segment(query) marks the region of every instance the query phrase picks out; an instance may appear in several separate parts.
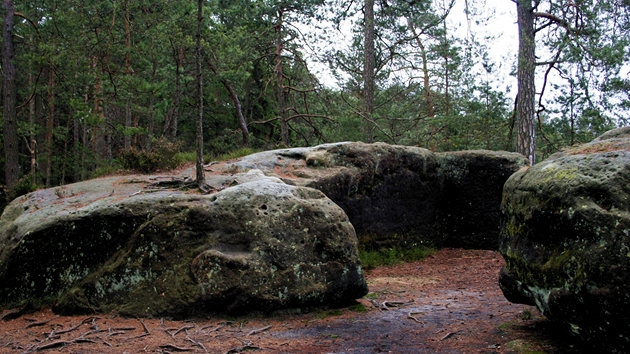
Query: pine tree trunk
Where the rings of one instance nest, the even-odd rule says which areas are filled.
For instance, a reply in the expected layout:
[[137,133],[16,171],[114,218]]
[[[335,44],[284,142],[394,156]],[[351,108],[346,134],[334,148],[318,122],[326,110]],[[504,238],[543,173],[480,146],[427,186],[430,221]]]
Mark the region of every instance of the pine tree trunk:
[[54,68],[54,64],[51,59],[49,63],[49,71],[48,94],[48,112],[46,120],[45,138],[46,148],[46,167],[45,184],[48,188],[52,185],[52,181],[53,147],[53,138],[54,122],[55,106],[54,102],[56,86]]
[[151,38],[152,65],[151,82],[151,89],[149,101],[149,123],[148,136],[146,144],[148,150],[150,150],[152,145],[152,141],[154,136],[155,125],[155,121],[154,106],[155,96],[154,87],[156,78],[157,68],[157,60],[155,54],[154,42]]
[[196,156],[196,181],[199,188],[203,188],[205,184],[205,179],[203,163],[203,79],[201,61],[201,33],[203,14],[203,0],[198,0],[197,26],[196,41],[196,74],[197,108],[196,131],[196,143],[197,147]]
[[229,93],[232,100],[235,105],[238,119],[239,127],[242,133],[243,137],[243,143],[242,143],[245,147],[249,146],[249,133],[246,119],[243,114],[242,110],[242,106],[238,96],[235,90],[231,84],[227,79],[221,79],[224,86]]
[[372,143],[374,139],[373,115],[374,109],[375,81],[375,35],[374,12],[374,0],[365,0],[364,5],[364,79],[363,102],[363,114],[365,118],[364,132],[367,143]]
[[3,28],[2,32],[3,40],[3,84],[3,117],[4,121],[3,126],[5,161],[5,181],[7,188],[13,187],[19,178],[18,151],[17,117],[16,106],[16,70],[14,60],[13,34],[14,28],[14,6],[11,0],[3,0],[2,6],[4,14]]
[[428,118],[435,118],[435,112],[433,96],[430,87],[429,74],[427,62],[427,54],[424,46],[418,35],[416,30],[408,17],[407,22],[413,34],[416,42],[421,52],[422,62],[423,84],[426,99],[427,107],[427,114]]
[[[128,3],[126,2],[123,4],[125,13],[124,15],[125,31],[125,46],[126,50],[125,55],[125,72],[127,76],[131,76],[132,74],[130,58],[131,42],[131,30],[130,15],[128,9]],[[125,128],[128,128],[132,126],[132,105],[131,100],[128,96],[126,104],[125,123]],[[132,136],[127,132],[125,132],[124,141],[124,146],[125,150],[131,149],[131,142]],[[127,95],[132,95],[129,91]]]
[[[127,100],[125,108],[125,128],[131,127],[132,121],[132,106],[131,101],[132,100],[128,99]],[[124,137],[124,149],[128,151],[131,147],[131,135],[126,131],[125,130]]]
[[290,142],[288,128],[288,124],[286,115],[285,98],[285,92],[282,61],[283,43],[282,35],[283,19],[283,11],[281,8],[278,12],[278,22],[275,29],[277,37],[276,42],[276,71],[277,79],[278,101],[278,108],[281,124],[281,134],[282,142],[286,147],[290,146]]
[[[31,183],[36,186],[37,180],[37,152],[36,137],[34,129],[35,127],[35,119],[36,115],[35,108],[35,96],[32,96],[29,102],[29,142],[28,146],[30,157],[30,165]],[[35,94],[36,85],[33,76],[32,70],[33,68],[32,61],[29,61],[28,86]],[[33,34],[30,34],[30,43],[33,44]]]
[[534,17],[532,4],[532,0],[519,0],[517,3],[517,14],[519,33],[519,52],[517,68],[518,96],[516,111],[517,130],[516,151],[527,157],[532,166],[535,162],[535,132],[535,88],[534,84],[535,76],[535,46]]

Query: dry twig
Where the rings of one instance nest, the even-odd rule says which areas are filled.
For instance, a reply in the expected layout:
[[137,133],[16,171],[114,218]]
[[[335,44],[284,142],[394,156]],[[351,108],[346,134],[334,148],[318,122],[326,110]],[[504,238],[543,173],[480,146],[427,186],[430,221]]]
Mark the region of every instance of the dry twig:
[[176,351],[191,351],[194,349],[182,347],[179,347],[173,344],[166,344],[164,345],[157,346],[162,349],[168,349]]
[[423,323],[422,322],[412,315],[420,314],[424,314],[421,312],[410,312],[407,317],[408,318],[409,318],[419,323]]
[[[172,334],[170,335],[173,337],[179,333],[185,330],[190,329],[195,327],[195,325],[193,324],[188,324],[178,329]],[[167,332],[168,334],[168,329]]]
[[246,336],[254,335],[260,333],[261,333],[273,327],[271,326],[273,325],[268,325],[268,326],[258,329],[253,330],[249,332]]
[[248,342],[250,343],[247,343],[242,346],[228,350],[225,354],[240,353],[241,353],[246,350],[262,350],[263,348],[256,346],[253,345],[252,342]]
[[150,334],[150,332],[148,328],[142,319],[139,320],[143,328],[145,333]]
[[32,328],[30,327],[42,326],[50,322],[52,320],[45,320],[47,321],[42,321],[30,323],[25,326],[25,329]]
[[460,332],[459,329],[458,331],[450,332],[443,336],[440,340],[441,341],[442,341],[450,337],[459,332]]
[[195,345],[199,347],[205,351],[203,352],[208,352],[204,345],[200,342],[196,341],[189,337],[187,337],[187,340],[191,342]]

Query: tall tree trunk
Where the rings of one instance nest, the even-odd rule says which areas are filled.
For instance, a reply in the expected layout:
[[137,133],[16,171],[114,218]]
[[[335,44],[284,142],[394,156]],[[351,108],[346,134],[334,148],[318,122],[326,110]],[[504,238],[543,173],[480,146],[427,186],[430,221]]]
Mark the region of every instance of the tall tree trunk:
[[182,91],[181,88],[181,66],[182,68],[185,53],[183,48],[177,48],[171,43],[173,49],[173,53],[176,65],[175,80],[175,88],[174,107],[170,108],[166,117],[163,129],[163,135],[166,135],[173,143],[176,139],[178,126],[178,117]]
[[375,81],[375,35],[374,12],[374,0],[364,0],[364,79],[363,102],[363,114],[366,121],[364,127],[365,135],[367,142],[371,143],[374,139],[373,115],[374,109]]
[[[30,155],[30,165],[31,183],[36,186],[37,178],[37,145],[35,131],[35,119],[36,115],[35,108],[35,95],[36,85],[33,79],[33,61],[29,61],[28,87],[32,89],[34,96],[30,98],[29,105],[29,140],[28,147]],[[33,44],[33,34],[30,34],[30,43]]]
[[19,178],[18,151],[17,117],[16,106],[16,70],[14,62],[15,56],[13,44],[14,18],[14,6],[11,0],[3,0],[3,7],[4,17],[2,34],[3,42],[3,100],[3,117],[4,121],[3,126],[4,142],[5,164],[5,181],[7,188],[13,187]]
[[242,106],[238,96],[231,84],[227,79],[221,79],[224,86],[229,93],[232,100],[235,105],[238,119],[239,127],[242,133],[243,137],[243,143],[242,143],[245,147],[249,146],[249,133],[246,119],[243,114],[242,110]]
[[52,180],[53,148],[53,137],[54,123],[55,105],[54,101],[56,92],[55,71],[54,62],[50,58],[49,65],[48,96],[48,112],[46,122],[45,136],[46,150],[46,166],[45,185],[49,188],[52,184]]
[[407,19],[408,26],[411,30],[417,44],[421,52],[422,61],[423,83],[425,94],[427,106],[427,112],[428,118],[435,118],[435,112],[433,96],[430,87],[428,66],[427,63],[427,56],[425,48],[414,26],[408,17]]
[[446,22],[443,23],[444,35],[444,49],[443,53],[444,65],[445,89],[445,116],[449,116],[451,111],[450,102],[450,85],[449,50],[449,44],[447,41],[447,29]]
[[203,80],[201,60],[201,32],[203,16],[203,0],[198,0],[197,26],[196,39],[196,51],[195,55],[196,59],[196,78],[197,108],[196,131],[196,143],[197,147],[196,152],[196,182],[200,189],[203,189],[205,185],[205,179],[203,163],[203,92]]
[[151,39],[152,66],[151,79],[151,89],[149,101],[149,123],[148,138],[146,144],[148,150],[150,150],[152,145],[152,141],[154,136],[155,124],[154,106],[155,94],[154,88],[156,76],[157,68],[157,60],[155,54],[154,44],[154,40]]
[[517,69],[518,93],[518,98],[516,110],[517,130],[516,151],[527,157],[532,166],[535,162],[535,101],[535,88],[534,84],[535,76],[535,47],[534,16],[532,2],[531,0],[519,0],[517,3],[517,17],[519,33],[519,51]]
[[[125,31],[125,73],[129,78],[132,74],[131,64],[130,60],[131,40],[131,29],[130,16],[128,8],[128,4],[126,0],[123,5],[125,13],[124,15]],[[132,126],[132,105],[131,100],[128,96],[126,104],[125,123],[125,128],[128,128]],[[127,132],[125,132],[124,139],[124,148],[127,150],[131,148],[131,142],[132,136]],[[129,91],[128,93],[129,97],[131,94]]]
[[283,43],[282,33],[283,21],[283,9],[278,9],[278,22],[275,27],[276,35],[276,71],[277,79],[278,101],[278,109],[280,117],[281,127],[281,134],[282,142],[285,146],[289,146],[290,142],[288,128],[288,124],[286,114],[285,92],[282,61]]

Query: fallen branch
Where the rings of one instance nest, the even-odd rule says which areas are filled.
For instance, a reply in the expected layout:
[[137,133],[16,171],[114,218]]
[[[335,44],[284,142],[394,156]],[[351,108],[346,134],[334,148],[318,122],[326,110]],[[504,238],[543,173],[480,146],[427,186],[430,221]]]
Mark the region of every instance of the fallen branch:
[[58,341],[54,342],[48,343],[33,347],[26,351],[26,353],[55,348],[65,346],[70,344],[74,341]]
[[407,317],[408,318],[409,318],[419,323],[423,323],[422,322],[412,315],[419,314],[424,314],[421,312],[410,312]]
[[143,328],[145,333],[148,334],[150,334],[150,332],[148,328],[145,323],[144,323],[142,319],[139,320]]
[[179,347],[173,344],[167,344],[163,345],[157,346],[162,349],[168,349],[176,351],[182,351],[182,352],[186,351],[190,351],[194,350],[190,348]]
[[253,330],[249,332],[246,336],[254,335],[260,333],[261,333],[273,327],[271,326],[273,325],[268,325],[268,326],[258,329]]
[[115,327],[117,328],[113,328],[110,330],[117,331],[129,331],[136,330],[136,327]]
[[208,352],[204,345],[200,342],[196,341],[189,337],[187,337],[187,340],[191,342],[195,345],[199,347],[205,351],[203,352]]
[[50,322],[52,320],[45,320],[47,321],[42,321],[30,323],[25,326],[25,330],[26,329],[33,327],[42,326]]
[[85,324],[94,320],[99,319],[99,317],[88,317],[83,320],[78,324],[76,326],[69,328],[71,329],[57,331],[53,330],[49,335],[49,338],[53,336],[54,335],[58,335],[68,333],[73,331],[77,329],[84,324]]
[[178,329],[172,334],[170,335],[173,337],[179,333],[185,330],[190,329],[195,327],[195,325],[193,324],[188,324]]
[[15,308],[17,309],[12,309],[4,311],[0,316],[0,320],[8,321],[20,317],[24,312],[24,308]]
[[150,335],[150,333],[145,333],[131,337],[126,338],[124,339],[125,341],[135,339],[144,337]]
[[383,301],[385,302],[381,303],[380,308],[383,310],[390,310],[389,306],[394,307],[398,307],[410,304],[414,302],[414,300],[412,299],[408,301]]
[[443,336],[440,340],[441,341],[445,340],[446,339],[461,331],[457,330],[459,331],[450,332]]
[[[226,324],[220,324],[214,328],[208,331],[211,332],[215,332],[222,328],[226,326]],[[210,327],[212,327],[212,325],[208,325],[201,328],[200,331],[202,331]]]
[[231,349],[224,353],[224,354],[241,353],[246,350],[262,350],[263,348],[256,346],[255,346],[250,342],[240,347],[239,347]]

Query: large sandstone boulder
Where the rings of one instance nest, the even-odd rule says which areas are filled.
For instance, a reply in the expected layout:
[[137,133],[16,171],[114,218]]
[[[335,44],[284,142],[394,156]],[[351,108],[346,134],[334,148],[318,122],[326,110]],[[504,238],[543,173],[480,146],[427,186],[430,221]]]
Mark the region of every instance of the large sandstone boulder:
[[269,151],[248,156],[231,165],[241,170],[260,168],[290,184],[311,187],[322,191],[345,211],[358,234],[360,243],[367,248],[429,244],[439,247],[458,247],[480,249],[496,249],[500,227],[499,220],[501,198],[503,185],[509,176],[527,164],[527,160],[519,154],[493,151],[473,151],[434,153],[424,148],[390,145],[386,144],[340,143],[307,148]]
[[[132,194],[143,181],[123,178],[98,179],[95,183],[81,183],[60,188],[38,191],[10,204],[0,222],[0,303],[11,306],[30,299],[54,298],[55,310],[60,313],[101,312],[111,311],[134,316],[183,316],[220,311],[241,312],[250,310],[296,308],[341,303],[366,295],[367,287],[361,271],[354,230],[343,211],[317,190],[287,185],[276,179],[265,177],[257,170],[232,179],[237,185],[211,195],[200,195],[169,190]],[[85,200],[86,192],[95,198]]]
[[502,207],[503,215],[500,249],[507,264],[500,277],[500,284],[509,301],[535,304],[546,317],[563,324],[574,333],[592,344],[609,345],[617,350],[630,348],[630,128],[623,128],[607,133],[592,142],[563,151],[532,167],[519,171],[506,182]]
[[268,310],[338,304],[363,296],[367,292],[358,257],[356,229],[364,246],[374,248],[425,243],[440,246],[496,249],[499,230],[498,216],[503,182],[527,162],[521,155],[502,152],[478,151],[436,154],[425,149],[382,144],[338,143],[306,148],[285,149],[263,152],[232,161],[208,164],[205,177],[213,192],[209,195],[164,186],[172,177],[182,181],[195,174],[192,169],[165,173],[159,176],[133,175],[103,178],[35,192],[12,201],[0,219],[0,308],[44,301],[53,304],[57,312],[68,313],[112,311],[133,316],[181,316],[219,311],[239,312],[263,309]]

